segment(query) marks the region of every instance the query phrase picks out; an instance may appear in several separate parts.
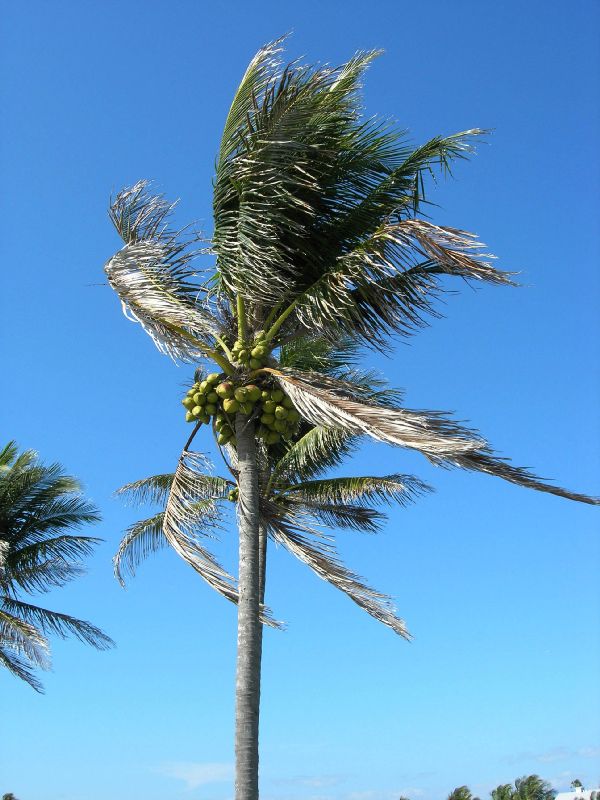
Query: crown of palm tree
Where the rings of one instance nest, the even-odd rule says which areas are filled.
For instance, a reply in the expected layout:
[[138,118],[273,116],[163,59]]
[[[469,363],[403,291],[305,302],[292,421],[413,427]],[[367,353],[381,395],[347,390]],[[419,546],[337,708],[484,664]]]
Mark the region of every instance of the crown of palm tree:
[[36,452],[30,450],[19,453],[15,442],[11,442],[0,451],[0,664],[38,691],[42,691],[42,685],[35,675],[35,668],[47,669],[50,664],[48,634],[54,634],[64,638],[71,635],[99,649],[105,649],[113,644],[110,638],[89,622],[27,602],[21,595],[48,591],[63,585],[83,572],[83,559],[90,554],[99,539],[73,534],[68,531],[101,519],[97,509],[82,497],[79,482],[66,475],[59,463],[46,466],[39,463]]
[[[407,335],[426,322],[427,314],[435,314],[434,300],[444,290],[443,275],[511,286],[512,275],[495,269],[472,233],[434,225],[422,218],[425,178],[436,170],[449,171],[452,161],[470,154],[478,129],[434,139],[415,149],[390,123],[362,119],[358,97],[361,76],[377,52],[360,54],[339,68],[309,68],[295,63],[282,68],[278,60],[280,40],[262,49],[251,63],[236,94],[226,122],[217,164],[214,193],[215,228],[210,250],[200,248],[201,237],[188,228],[177,232],[168,222],[173,205],[149,193],[145,181],[120,193],[111,206],[111,217],[126,245],[105,265],[108,278],[127,312],[140,322],[162,351],[181,361],[214,360],[226,375],[245,380],[259,375],[280,384],[303,417],[313,425],[333,427],[419,451],[435,463],[488,473],[524,486],[593,504],[599,499],[556,487],[499,457],[480,434],[455,422],[444,412],[415,410],[365,401],[354,381],[324,376],[318,368],[292,367],[278,356],[281,346],[300,340],[338,341],[343,335],[364,346],[385,349],[392,334]],[[249,371],[235,361],[234,340],[252,342],[258,331],[270,352],[262,370]],[[211,251],[217,260],[213,269],[199,269],[197,256]]]

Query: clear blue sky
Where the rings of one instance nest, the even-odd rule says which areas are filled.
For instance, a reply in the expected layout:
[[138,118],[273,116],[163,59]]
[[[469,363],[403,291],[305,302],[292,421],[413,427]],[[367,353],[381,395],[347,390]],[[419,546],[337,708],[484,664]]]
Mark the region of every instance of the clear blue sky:
[[[523,289],[467,288],[445,300],[444,317],[376,365],[407,392],[408,406],[451,410],[479,427],[500,451],[575,490],[599,492],[598,184],[600,7],[593,0],[508,2],[265,2],[202,3],[191,0],[64,0],[58,3],[23,1],[3,4],[0,50],[2,63],[1,192],[3,435],[62,463],[82,479],[105,518],[92,532],[104,538],[85,579],[47,597],[47,604],[93,620],[118,640],[118,649],[100,654],[73,641],[56,643],[45,697],[1,673],[0,790],[27,800],[221,800],[231,798],[235,611],[167,551],[148,562],[126,592],[112,578],[110,561],[122,531],[136,515],[110,496],[116,486],[143,475],[172,469],[187,434],[178,400],[190,371],[161,356],[141,329],[125,320],[101,268],[120,245],[106,215],[109,193],[148,177],[171,198],[181,197],[180,221],[198,220],[211,231],[211,179],[219,136],[229,102],[248,61],[260,45],[292,29],[289,56],[340,63],[358,49],[382,47],[387,53],[371,67],[366,87],[366,110],[394,116],[416,141],[477,126],[496,129],[474,160],[458,166],[456,179],[437,187],[435,221],[477,231],[507,269],[522,270]],[[600,778],[600,546],[598,510],[479,476],[434,469],[416,455],[369,444],[344,472],[415,472],[438,490],[406,511],[394,511],[386,531],[376,538],[339,534],[346,561],[395,598],[416,640],[407,645],[281,551],[271,555],[267,602],[290,624],[286,633],[266,632],[262,732],[262,796],[267,800],[395,800],[401,792],[416,800],[436,800],[464,782],[483,797],[495,785],[535,771],[564,788],[575,775],[588,785]],[[217,547],[227,564],[235,564],[234,527]]]

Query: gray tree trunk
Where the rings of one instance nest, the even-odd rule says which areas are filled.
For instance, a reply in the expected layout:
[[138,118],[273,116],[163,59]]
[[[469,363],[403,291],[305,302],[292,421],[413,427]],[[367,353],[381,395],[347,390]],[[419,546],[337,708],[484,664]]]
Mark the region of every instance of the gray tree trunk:
[[236,681],[236,710],[235,743],[236,768],[235,781],[235,800],[258,800],[258,744],[262,634],[259,614],[261,589],[260,558],[259,475],[257,460],[254,424],[245,416],[238,414],[236,420],[239,498],[238,509],[239,544],[239,588]]

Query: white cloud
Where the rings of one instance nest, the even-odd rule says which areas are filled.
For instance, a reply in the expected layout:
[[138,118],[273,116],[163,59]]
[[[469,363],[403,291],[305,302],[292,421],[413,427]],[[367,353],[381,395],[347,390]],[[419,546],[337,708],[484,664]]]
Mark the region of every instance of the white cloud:
[[228,763],[205,763],[183,762],[169,762],[162,765],[159,770],[162,774],[185,782],[187,789],[194,789],[208,784],[229,781],[233,780],[234,773],[232,764]]
[[578,755],[587,758],[600,758],[600,747],[585,747],[578,750]]

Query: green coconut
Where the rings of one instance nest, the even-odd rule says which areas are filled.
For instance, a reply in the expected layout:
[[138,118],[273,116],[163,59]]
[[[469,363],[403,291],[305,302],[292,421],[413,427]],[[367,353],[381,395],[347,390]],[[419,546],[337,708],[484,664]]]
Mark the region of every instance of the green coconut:
[[282,405],[277,405],[274,412],[276,419],[285,420],[288,416],[288,410]]
[[250,402],[254,403],[261,399],[261,390],[257,385],[250,384],[245,387],[247,393],[247,397]]
[[207,402],[213,404],[217,404],[219,400],[219,395],[214,391],[211,392],[207,394]]
[[195,421],[195,418],[192,412],[191,411],[187,411],[185,417],[186,422],[191,422]]
[[207,415],[211,416],[215,414],[217,412],[217,408],[216,404],[208,403],[207,403],[204,410]]
[[233,414],[237,412],[240,407],[240,403],[234,398],[229,398],[223,401],[223,410],[229,414]]
[[271,399],[278,403],[282,401],[284,397],[284,392],[279,389],[274,389],[271,393]]
[[228,398],[233,396],[234,390],[234,385],[230,381],[226,381],[221,383],[216,387],[215,391],[219,398]]
[[275,418],[274,415],[264,413],[260,418],[261,423],[266,426],[271,426],[275,422]]

